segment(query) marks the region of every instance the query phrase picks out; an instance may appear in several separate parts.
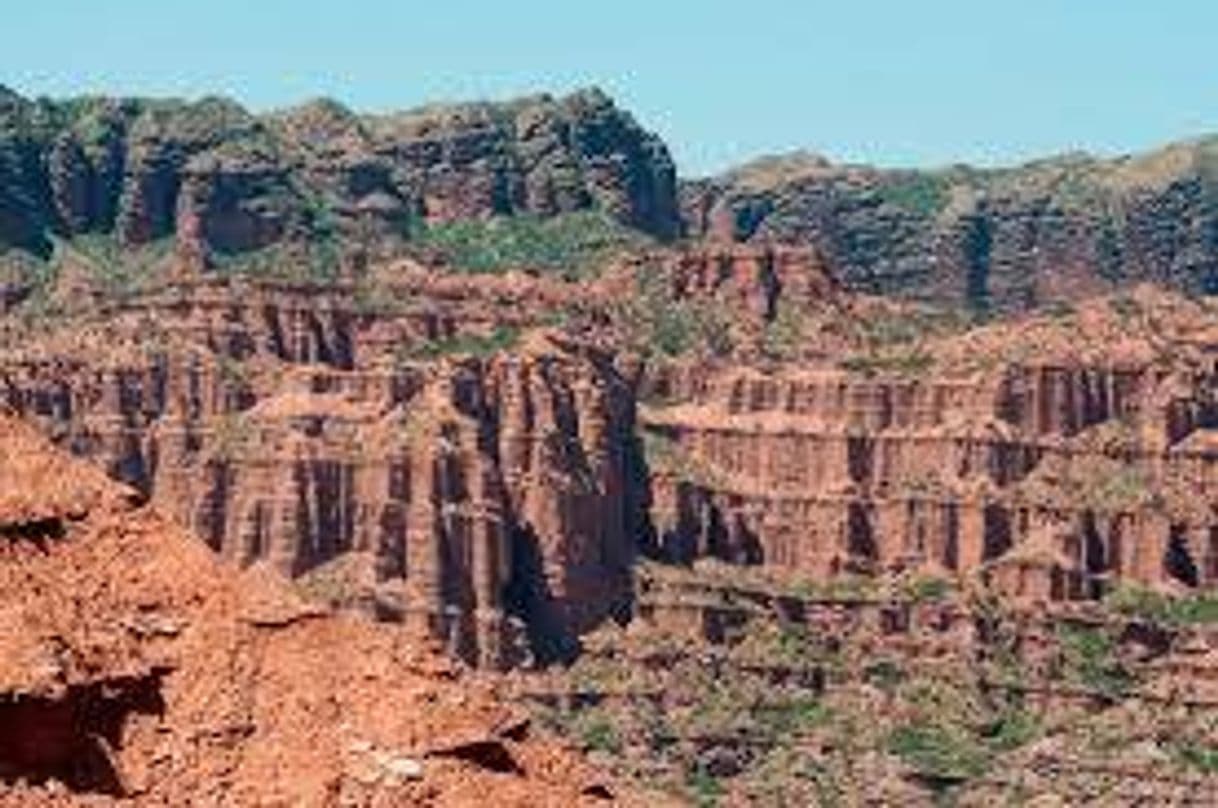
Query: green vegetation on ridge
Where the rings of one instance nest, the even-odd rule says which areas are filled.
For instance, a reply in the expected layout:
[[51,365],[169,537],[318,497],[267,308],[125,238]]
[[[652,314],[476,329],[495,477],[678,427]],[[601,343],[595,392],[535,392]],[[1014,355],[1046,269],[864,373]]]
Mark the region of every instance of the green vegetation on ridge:
[[409,227],[409,237],[416,245],[435,249],[447,257],[455,269],[473,273],[498,273],[512,269],[535,270],[554,274],[571,279],[583,279],[593,274],[603,260],[620,251],[650,245],[651,239],[598,211],[581,211],[546,218],[529,214],[428,224],[417,221]]

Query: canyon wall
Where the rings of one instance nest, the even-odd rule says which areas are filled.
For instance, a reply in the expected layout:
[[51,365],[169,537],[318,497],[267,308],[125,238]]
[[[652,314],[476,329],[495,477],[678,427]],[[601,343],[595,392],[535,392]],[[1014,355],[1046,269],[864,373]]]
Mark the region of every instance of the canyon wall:
[[845,285],[860,292],[900,295],[985,311],[1017,310],[1146,280],[1192,292],[1218,290],[1215,188],[1218,147],[1214,138],[1176,144],[1145,154],[1108,159],[1073,154],[1000,169],[893,170],[838,164],[808,154],[763,158],[716,177],[679,182],[667,146],[597,89],[558,98],[542,95],[505,102],[430,106],[401,113],[361,116],[328,99],[258,116],[221,97],[192,102],[139,99],[30,100],[0,88],[0,245],[47,257],[56,238],[111,237],[127,247],[160,243],[196,217],[208,248],[232,260],[278,246],[326,265],[334,252],[394,254],[424,225],[522,214],[543,217],[593,210],[653,238],[810,244],[823,252]]
[[1024,599],[1094,599],[1122,583],[1179,588],[1203,587],[1218,578],[1218,519],[1213,510],[1218,419],[1218,330],[1206,305],[1148,289],[1050,314],[978,327],[963,323],[925,325],[918,310],[845,290],[816,250],[751,245],[653,251],[624,259],[591,283],[516,274],[474,278],[402,261],[318,285],[243,278],[188,265],[198,246],[182,240],[177,279],[117,301],[100,294],[57,325],[8,324],[0,376],[1,400],[78,454],[89,456],[148,496],[234,564],[271,566],[325,601],[410,625],[446,643],[454,654],[490,667],[570,657],[581,633],[609,618],[629,618],[637,554],[685,565],[704,558],[772,568],[814,581],[904,573],[971,581]]
[[[901,371],[841,364],[814,368],[788,364],[762,369],[710,364],[670,366],[648,379],[641,416],[653,484],[654,554],[684,564],[705,556],[745,565],[772,565],[818,582],[849,573],[868,575],[907,572],[922,575],[975,578],[1012,595],[1048,600],[1097,597],[1120,583],[1183,588],[1212,585],[1218,578],[1218,514],[1215,509],[1215,350],[1206,336],[1200,345],[1180,342],[1172,359],[1147,358],[1114,342],[1095,357],[1059,357],[1046,339],[1040,353],[1006,365],[997,354],[990,370],[954,370],[945,343],[935,364]],[[1066,329],[1057,339],[1090,339]]]
[[[415,626],[443,640],[458,655],[490,666],[514,665],[531,653],[548,659],[572,653],[578,632],[629,609],[634,542],[642,516],[632,487],[640,472],[635,450],[633,386],[604,352],[554,334],[534,333],[507,354],[412,359],[401,349],[447,333],[446,328],[478,329],[481,315],[503,329],[519,306],[506,305],[504,318],[440,280],[413,309],[406,287],[392,310],[356,309],[352,289],[249,285],[219,279],[178,283],[23,350],[10,350],[0,374],[0,396],[13,412],[35,419],[63,445],[96,461],[155,501],[222,555],[241,565],[264,564],[296,578],[322,598]],[[483,298],[494,297],[491,284],[480,288]]]

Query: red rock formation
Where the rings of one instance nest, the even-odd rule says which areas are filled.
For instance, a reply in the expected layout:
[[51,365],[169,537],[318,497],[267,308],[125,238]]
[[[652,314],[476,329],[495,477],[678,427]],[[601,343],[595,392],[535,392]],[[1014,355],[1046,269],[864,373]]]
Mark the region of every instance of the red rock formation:
[[821,256],[815,249],[772,246],[712,246],[687,250],[661,250],[632,257],[626,265],[636,273],[662,277],[672,298],[685,301],[717,301],[729,307],[740,316],[760,323],[774,318],[780,298],[790,305],[811,310],[843,304],[845,298]]
[[[520,662],[526,645],[545,660],[570,654],[577,634],[607,617],[628,614],[636,547],[682,563],[707,555],[745,564],[771,564],[824,578],[845,572],[876,574],[910,569],[979,577],[1018,595],[1092,598],[1116,580],[1195,586],[1218,577],[1211,478],[1215,334],[1204,308],[1145,290],[1125,299],[1100,299],[1071,313],[887,341],[872,335],[913,316],[901,307],[845,294],[812,251],[752,247],[656,253],[623,263],[591,285],[512,275],[492,279],[445,275],[414,265],[372,266],[358,279],[318,286],[214,277],[179,281],[81,319],[5,356],[0,381],[7,405],[149,495],[225,557],[241,565],[267,563],[329,600],[423,628],[465,659],[496,667]],[[730,350],[710,356],[636,358],[621,304],[656,290],[659,306],[716,313],[731,331]],[[642,429],[652,477],[646,480],[635,437],[635,376],[641,369]],[[785,353],[766,352],[765,344],[784,317],[795,324]],[[529,331],[557,308],[571,313],[566,331]]]
[[[923,568],[982,576],[1006,591],[1054,598],[1095,596],[1116,580],[1194,586],[1213,582],[1218,549],[1210,541],[1218,516],[1208,504],[1210,445],[1200,439],[1213,416],[1213,366],[1204,343],[1183,333],[1204,317],[1200,309],[1179,303],[1170,314],[1191,325],[1149,333],[1149,343],[1111,342],[1113,332],[1131,336],[1138,330],[1114,321],[1108,301],[1098,301],[1077,314],[1080,323],[1028,322],[922,344],[936,361],[921,373],[887,370],[877,354],[874,367],[775,368],[765,373],[733,367],[696,367],[651,383],[664,394],[642,410],[651,468],[658,553],[681,562],[707,555],[745,564],[771,564],[823,578],[845,571],[876,572]],[[1002,341],[1019,334],[1041,354],[1008,364]],[[1016,559],[1035,557],[1044,578],[1019,584],[1029,566]],[[1140,306],[1168,305],[1147,293]]]
[[[520,623],[529,626],[532,651],[545,657],[570,653],[576,633],[628,607],[638,513],[626,482],[634,478],[632,389],[605,354],[561,338],[535,335],[509,355],[419,361],[395,359],[393,351],[454,326],[477,328],[478,318],[443,314],[444,303],[474,311],[480,305],[467,287],[438,284],[416,309],[357,313],[342,291],[188,281],[136,301],[106,321],[107,336],[79,354],[48,341],[35,359],[12,355],[2,373],[5,400],[13,410],[40,419],[49,432],[147,494],[222,555],[243,566],[263,562],[290,576],[308,575],[351,553],[369,560],[347,591],[325,593],[340,602],[355,601],[374,614],[423,626],[464,658],[492,667],[518,663],[527,655]],[[478,294],[512,296],[492,285]]]

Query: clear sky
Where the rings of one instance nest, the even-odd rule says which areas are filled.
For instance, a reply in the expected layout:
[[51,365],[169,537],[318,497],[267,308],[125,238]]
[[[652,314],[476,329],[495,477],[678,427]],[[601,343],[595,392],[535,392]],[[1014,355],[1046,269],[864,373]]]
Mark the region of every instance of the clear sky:
[[317,95],[330,95],[359,110],[388,110],[441,100],[501,98],[534,91],[562,92],[581,85],[598,84],[666,139],[687,176],[711,172],[759,154],[806,148],[840,160],[896,165],[935,165],[958,161],[1005,163],[1077,148],[1112,154],[1218,130],[1218,0],[608,0],[427,0],[423,2],[384,0],[12,0],[7,9],[0,81],[27,95],[115,94],[231,95],[255,110],[283,106]]

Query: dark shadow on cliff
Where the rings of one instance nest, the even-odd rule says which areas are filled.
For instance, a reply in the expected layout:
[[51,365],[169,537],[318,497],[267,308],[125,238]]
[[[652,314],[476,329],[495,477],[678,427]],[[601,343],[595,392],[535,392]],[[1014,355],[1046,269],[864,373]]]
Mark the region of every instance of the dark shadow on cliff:
[[640,369],[624,370],[618,365],[613,354],[595,353],[589,357],[615,390],[609,398],[616,407],[621,407],[614,421],[630,427],[618,433],[614,449],[619,452],[618,461],[622,473],[621,508],[620,516],[624,542],[607,546],[602,561],[609,569],[609,574],[617,578],[615,598],[606,607],[605,615],[623,627],[632,620],[635,612],[635,598],[634,571],[640,556],[654,556],[657,548],[657,536],[651,518],[652,498],[650,470],[647,463],[642,437],[637,428],[638,376]]
[[504,592],[504,599],[509,613],[519,618],[525,623],[530,647],[537,665],[542,666],[558,663],[570,663],[577,657],[581,649],[579,641],[571,632],[556,609],[554,598],[545,580],[543,560],[537,536],[531,527],[514,530],[511,540],[511,575]]
[[19,696],[0,699],[0,781],[23,781],[39,784],[52,780],[60,782],[73,792],[124,796],[128,790],[117,756],[126,722],[133,714],[162,715],[165,709],[161,680],[167,671],[157,670],[145,676],[113,679],[68,687],[61,697]]
[[652,521],[652,471],[647,463],[647,453],[643,451],[643,439],[636,431],[632,431],[625,447],[626,489],[625,494],[626,528],[635,539],[635,551],[643,556],[654,557],[659,553],[659,537]]
[[1163,569],[1166,575],[1178,582],[1190,588],[1196,588],[1200,582],[1200,576],[1198,567],[1189,549],[1187,541],[1182,531],[1173,527],[1163,559]]

